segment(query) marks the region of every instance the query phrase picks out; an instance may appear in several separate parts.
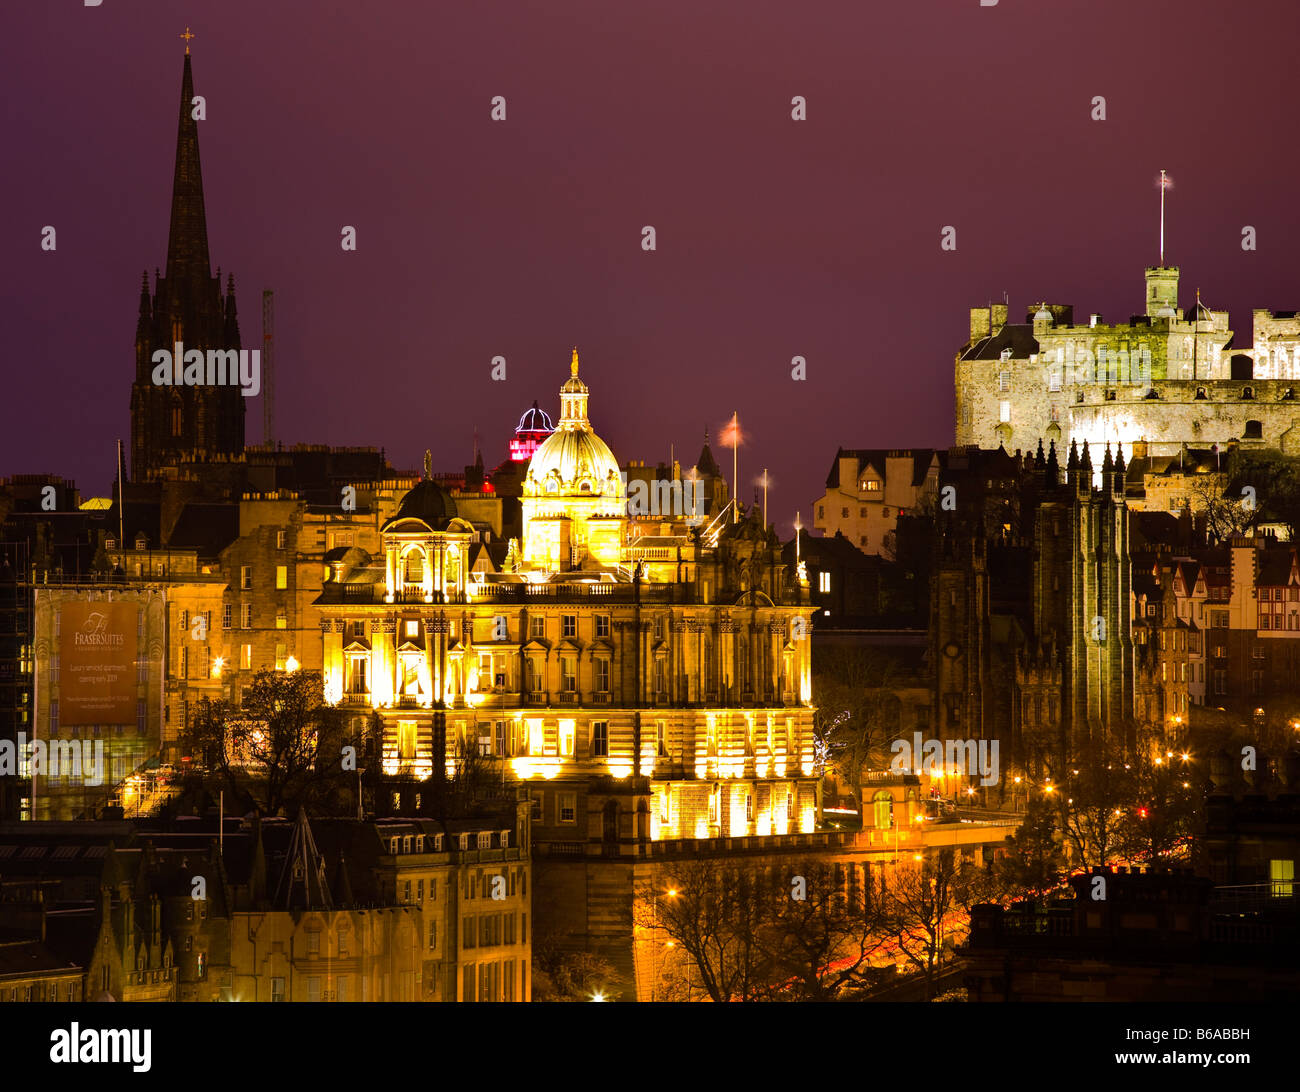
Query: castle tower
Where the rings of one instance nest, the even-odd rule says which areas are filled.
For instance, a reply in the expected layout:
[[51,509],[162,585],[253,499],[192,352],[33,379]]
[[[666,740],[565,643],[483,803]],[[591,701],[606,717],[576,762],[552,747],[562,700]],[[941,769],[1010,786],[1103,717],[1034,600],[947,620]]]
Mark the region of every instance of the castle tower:
[[1147,267],[1145,271],[1146,293],[1146,315],[1150,318],[1171,317],[1170,312],[1176,315],[1178,310],[1179,267],[1158,267]]
[[159,470],[186,455],[235,455],[244,449],[245,402],[237,382],[222,385],[168,386],[153,384],[153,354],[160,349],[174,352],[177,342],[189,350],[239,352],[240,338],[232,276],[223,295],[219,276],[211,275],[196,119],[192,115],[194,93],[191,60],[188,52],[184,59],[167,258],[165,275],[157,278],[151,299],[146,278],[142,288],[136,338],[136,366],[131,398],[131,476],[139,482],[157,478]]

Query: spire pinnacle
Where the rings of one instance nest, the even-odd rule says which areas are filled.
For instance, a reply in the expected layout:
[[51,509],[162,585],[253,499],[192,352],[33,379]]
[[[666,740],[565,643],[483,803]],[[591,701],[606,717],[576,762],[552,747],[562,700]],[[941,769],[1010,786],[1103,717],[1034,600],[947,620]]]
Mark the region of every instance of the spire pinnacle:
[[196,37],[190,30],[188,26],[186,26],[184,34],[177,36],[186,41],[185,52],[188,56],[190,52],[189,41]]
[[573,349],[571,361],[571,376],[576,378],[579,373],[579,357],[576,345]]
[[187,51],[183,70],[166,271],[168,282],[202,279],[205,283],[211,275],[199,149],[197,123],[192,114],[192,102],[194,95],[191,61]]

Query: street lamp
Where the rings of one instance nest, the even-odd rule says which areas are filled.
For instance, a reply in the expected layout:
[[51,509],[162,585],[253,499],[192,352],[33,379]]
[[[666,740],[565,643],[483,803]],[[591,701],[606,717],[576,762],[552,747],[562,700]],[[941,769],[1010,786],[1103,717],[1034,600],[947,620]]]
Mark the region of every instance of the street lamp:
[[[659,927],[658,920],[658,900],[660,896],[656,893],[652,899],[653,916],[652,957],[652,969],[654,976],[651,991],[651,1000],[655,1001],[660,974],[659,943],[657,939]],[[669,898],[675,898],[679,894],[675,888],[669,888],[665,894]],[[671,938],[664,946],[670,948],[675,946]]]

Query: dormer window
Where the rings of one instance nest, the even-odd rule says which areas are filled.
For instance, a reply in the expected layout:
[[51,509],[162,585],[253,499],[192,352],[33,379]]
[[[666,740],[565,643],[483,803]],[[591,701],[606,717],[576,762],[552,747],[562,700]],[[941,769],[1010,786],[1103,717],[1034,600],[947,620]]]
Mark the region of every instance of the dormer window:
[[881,483],[878,480],[864,479],[860,484],[860,492],[880,492]]
[[1003,349],[1000,354],[999,361],[1006,361],[1011,359],[1013,351],[1010,347]]
[[147,547],[147,537],[142,531],[136,535],[134,542],[134,548],[138,551],[144,551]]

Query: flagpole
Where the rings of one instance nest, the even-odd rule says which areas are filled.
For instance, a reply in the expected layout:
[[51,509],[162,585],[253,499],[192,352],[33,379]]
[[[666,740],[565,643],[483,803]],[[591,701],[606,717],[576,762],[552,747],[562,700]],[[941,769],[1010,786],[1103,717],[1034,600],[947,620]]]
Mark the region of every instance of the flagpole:
[[1160,192],[1160,266],[1164,267],[1164,258],[1165,240],[1164,227],[1165,205],[1165,193],[1167,186],[1167,176],[1166,171],[1161,169]]
[[763,527],[767,528],[767,504],[768,478],[767,469],[764,467],[763,474]]

